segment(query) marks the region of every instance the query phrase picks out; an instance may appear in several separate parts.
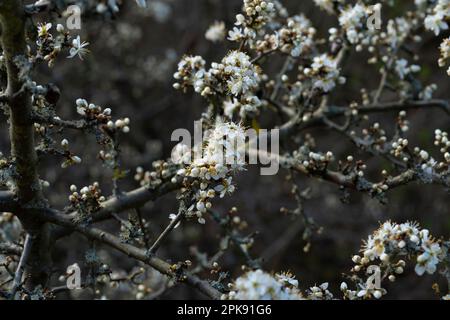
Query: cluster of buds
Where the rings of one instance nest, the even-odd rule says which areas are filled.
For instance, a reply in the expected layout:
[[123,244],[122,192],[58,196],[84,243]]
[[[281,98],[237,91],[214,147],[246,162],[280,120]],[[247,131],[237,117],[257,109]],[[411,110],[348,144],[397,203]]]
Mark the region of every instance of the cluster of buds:
[[422,175],[422,180],[424,180],[424,182],[429,182],[433,181],[433,176],[437,167],[437,163],[435,159],[425,150],[423,150],[415,146],[414,150],[414,154],[417,158],[420,164],[420,167]]
[[43,23],[38,25],[38,37],[37,41],[38,51],[38,56],[47,61],[50,67],[54,65],[54,62],[61,50],[63,45],[69,43],[68,34],[64,34],[63,32],[60,32],[62,25],[57,26],[58,35],[54,38],[51,32],[52,24],[50,23]]
[[144,284],[141,284],[137,286],[137,290],[136,297],[137,300],[141,300],[145,298],[145,296],[152,292],[151,288],[150,288]]
[[245,53],[238,51],[231,51],[222,59],[221,63],[212,63],[209,70],[205,70],[205,62],[203,58],[199,56],[186,56],[179,62],[177,72],[173,75],[177,81],[174,85],[175,89],[186,91],[188,87],[193,87],[194,91],[207,98],[211,96],[229,96],[230,100],[226,103],[228,104],[225,112],[230,118],[234,111],[238,110],[242,118],[247,113],[254,113],[263,104],[255,93],[262,78],[260,67],[251,62],[250,57]]
[[66,168],[72,165],[79,164],[82,162],[82,159],[78,156],[72,153],[69,149],[69,142],[67,139],[63,139],[60,144],[63,151],[63,156],[65,157],[65,161],[61,164],[61,168],[65,169]]
[[174,73],[174,77],[178,82],[173,85],[174,88],[178,90],[181,89],[185,92],[189,86],[194,87],[195,91],[199,93],[203,90],[203,80],[205,71],[205,67],[206,61],[200,56],[184,56],[178,64],[178,70]]
[[107,126],[109,130],[114,131],[119,130],[123,132],[124,133],[128,133],[130,130],[129,126],[130,122],[130,119],[127,117],[123,119],[119,119],[115,121],[113,121],[111,120],[107,122]]
[[344,174],[348,174],[352,172],[356,174],[356,176],[360,178],[364,177],[364,172],[367,168],[367,165],[361,160],[357,160],[355,161],[354,157],[352,155],[348,155],[344,161],[340,160],[339,163],[339,170],[343,172]]
[[318,286],[316,285],[306,290],[306,299],[309,300],[333,300],[334,298],[333,294],[328,290],[329,283],[322,283],[322,284]]
[[298,281],[288,274],[284,274],[272,275],[260,269],[254,271],[250,271],[241,276],[229,285],[230,291],[229,293],[222,295],[221,299],[224,300],[302,300],[303,298],[302,294],[298,288]]
[[165,161],[156,161],[152,163],[153,171],[146,171],[141,167],[137,167],[134,177],[135,180],[138,181],[141,186],[148,186],[154,188],[160,185],[165,181],[171,180],[170,181],[175,184],[178,180],[175,176],[176,169],[178,166]]
[[365,4],[357,3],[353,6],[347,6],[340,12],[339,17],[339,23],[345,32],[346,37],[349,42],[354,45],[361,44],[366,44],[370,43],[369,37],[374,32],[369,27],[369,31],[365,27],[365,23],[370,15],[374,14],[374,10],[380,10],[380,4],[376,4],[374,7],[363,5]]
[[407,114],[406,111],[402,110],[401,112],[400,110],[397,120],[397,126],[401,133],[402,132],[407,132],[409,129],[410,124],[408,120],[406,118]]
[[309,52],[314,45],[314,37],[317,31],[314,27],[312,27],[311,23],[307,18],[302,15],[298,15],[288,19],[287,27],[281,28],[278,33],[278,46],[281,52],[289,54],[293,57],[298,57],[306,52]]
[[[224,122],[220,120],[215,125],[213,129],[206,131],[204,138],[205,144],[197,147],[202,149],[194,153],[202,156],[196,157],[182,168],[177,171],[177,176],[182,180],[185,187],[185,192],[191,192],[194,203],[187,209],[186,216],[189,218],[197,218],[198,222],[202,224],[205,223],[203,216],[212,205],[211,201],[218,195],[222,198],[228,193],[234,193],[235,187],[232,183],[232,174],[237,171],[244,169],[245,161],[245,151],[239,148],[245,145],[245,133],[243,128],[239,125],[229,122]],[[178,148],[187,154],[191,154],[190,150],[183,148]],[[177,156],[178,160],[187,159],[184,155]],[[180,160],[179,165],[183,164]]]
[[378,194],[380,195],[389,190],[389,185],[384,182],[379,182],[381,183],[376,183],[372,184],[372,193],[374,194]]
[[78,191],[77,185],[71,185],[70,188],[71,193],[69,197],[69,201],[74,209],[81,213],[91,213],[97,211],[100,207],[102,202],[106,201],[106,197],[102,196],[100,187],[98,182],[94,182],[92,185],[86,186],[82,188]]
[[243,14],[238,14],[236,17],[236,21],[235,25],[250,28],[255,30],[259,29],[266,24],[269,19],[275,8],[274,4],[268,0],[244,0]]
[[436,130],[435,131],[435,138],[434,145],[438,147],[440,147],[440,152],[443,154],[445,162],[448,164],[446,165],[450,164],[450,151],[449,153],[450,145],[450,141],[448,137],[448,133],[439,129],[438,129]]
[[403,138],[399,138],[397,141],[392,143],[392,148],[390,152],[393,155],[398,158],[402,158],[402,161],[407,162],[409,161],[409,157],[407,155],[407,151],[408,143],[409,143],[408,139]]
[[312,89],[318,90],[322,92],[329,92],[336,87],[336,83],[340,84],[344,84],[346,81],[345,77],[340,76],[340,70],[336,59],[327,54],[323,54],[314,57],[310,66],[306,68],[302,66],[298,67],[300,72],[298,76],[298,81],[304,82],[310,80]]
[[323,153],[312,152],[308,147],[304,145],[297,150],[293,152],[293,156],[298,162],[302,164],[305,169],[313,171],[318,171],[326,169],[330,162],[334,160],[334,154],[330,151]]
[[82,116],[89,121],[96,121],[101,124],[105,124],[109,132],[114,132],[119,130],[127,134],[130,130],[129,126],[130,122],[130,118],[119,119],[113,122],[111,115],[112,112],[110,108],[103,109],[99,106],[92,103],[88,103],[85,99],[76,99],[77,113]]
[[376,150],[378,151],[382,150],[385,145],[387,141],[386,132],[385,130],[381,128],[381,125],[377,122],[376,122],[368,128],[363,128],[362,133],[364,141],[369,141],[371,146]]
[[69,49],[69,58],[72,58],[78,55],[82,60],[84,55],[88,53],[88,49],[85,47],[89,44],[81,41],[79,35],[76,39],[72,39],[69,32],[67,32],[62,24],[57,24],[56,29],[57,33],[55,37],[51,32],[52,27],[52,23],[43,23],[38,25],[37,50],[37,58],[47,61],[49,68],[53,66],[57,57],[64,47]]
[[38,123],[34,123],[34,127],[36,134],[37,134],[41,136],[45,136],[47,131],[47,130],[46,126],[42,125]]

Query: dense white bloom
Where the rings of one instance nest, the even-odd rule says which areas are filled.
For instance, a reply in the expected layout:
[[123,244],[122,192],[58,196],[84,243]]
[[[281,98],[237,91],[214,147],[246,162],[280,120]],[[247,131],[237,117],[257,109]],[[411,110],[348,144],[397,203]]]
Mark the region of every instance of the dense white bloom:
[[416,273],[421,276],[426,272],[429,274],[433,274],[437,269],[437,265],[440,261],[439,257],[441,254],[441,248],[438,243],[424,243],[422,245],[423,253],[417,257],[417,263],[415,269]]
[[83,60],[83,56],[87,54],[89,51],[89,50],[85,48],[90,44],[87,42],[81,42],[80,36],[77,36],[77,38],[73,40],[72,44],[72,48],[70,49],[68,58],[73,58],[78,55],[78,57],[82,60]]
[[336,85],[337,81],[343,82],[344,80],[339,77],[339,71],[336,60],[332,58],[326,54],[319,55],[321,56],[314,57],[313,62],[310,69],[307,70],[306,75],[308,76],[313,75],[313,87],[320,90],[324,92],[328,92],[332,90]]
[[350,29],[355,28],[360,26],[362,18],[366,15],[365,7],[358,3],[353,7],[349,7],[345,9],[340,13],[339,20],[340,25],[344,27],[345,28]]
[[187,209],[187,216],[197,218],[199,223],[204,224],[205,220],[202,215],[212,206],[211,201],[217,195],[223,197],[227,194],[234,192],[235,188],[232,182],[232,174],[237,171],[243,170],[245,165],[245,142],[246,138],[244,130],[240,125],[229,122],[225,122],[218,120],[213,128],[205,132],[202,143],[194,147],[192,151],[185,146],[177,146],[174,153],[178,153],[178,163],[182,164],[181,160],[190,160],[191,156],[191,151],[194,155],[194,159],[188,164],[177,172],[177,175],[197,182],[199,187],[195,190],[193,197],[194,203]]
[[[276,276],[276,278],[270,274],[259,269],[257,270],[248,272],[242,276],[236,279],[232,286],[233,290],[221,298],[232,300],[299,300],[303,298],[297,289],[297,282],[291,278],[288,278],[284,276]],[[291,288],[287,287],[286,284],[295,287]]]
[[238,51],[232,51],[222,60],[222,64],[217,67],[221,68],[215,72],[223,71],[227,80],[227,87],[230,93],[236,96],[247,93],[249,91],[257,88],[260,79],[258,70],[250,61],[250,57],[245,53]]
[[243,28],[240,28],[234,27],[232,31],[231,29],[228,34],[228,40],[233,41],[239,42],[240,41],[245,38],[245,35],[242,29]]
[[424,229],[420,230],[416,224],[410,223],[396,224],[389,221],[382,224],[380,228],[370,235],[365,243],[364,247],[363,256],[366,260],[358,260],[359,263],[367,265],[378,258],[382,263],[394,264],[394,261],[391,261],[395,256],[416,255],[417,259],[415,270],[418,275],[422,275],[426,272],[430,274],[435,273],[437,264],[441,261],[443,252],[439,243],[432,239],[428,230]]
[[236,17],[236,21],[235,25],[241,26],[240,25],[248,27],[255,30],[260,28],[265,25],[270,18],[275,9],[274,3],[268,0],[244,0],[243,13],[245,14],[238,14]]
[[339,23],[345,31],[347,39],[350,43],[355,44],[359,43],[360,41],[368,43],[370,38],[369,36],[377,32],[373,31],[378,28],[371,28],[367,23],[370,15],[374,15],[374,10],[380,10],[381,6],[382,5],[378,3],[373,6],[366,6],[360,3],[356,3],[352,8],[352,6],[348,6],[340,12],[339,17]]
[[316,32],[316,29],[312,27],[311,21],[303,15],[297,15],[293,17],[288,19],[287,27],[280,29],[275,35],[274,42],[276,45],[282,52],[291,54],[294,57],[298,57],[304,52],[313,47],[314,43],[314,36]]
[[245,150],[241,150],[245,144],[245,134],[244,129],[240,126],[231,122],[224,122],[220,121],[215,125],[214,129],[206,133],[205,140],[207,144],[203,151],[203,158],[198,160],[200,164],[209,164],[214,165],[219,164],[223,166],[223,169],[218,171],[216,175],[212,175],[212,178],[216,180],[219,178],[225,178],[226,170],[226,165],[230,165],[231,169],[242,169],[245,162]]
[[257,89],[260,81],[259,68],[251,63],[250,58],[247,54],[239,51],[230,51],[223,59],[221,63],[212,63],[210,71],[204,70],[205,62],[201,56],[187,56],[182,59],[178,65],[178,70],[173,77],[182,83],[175,83],[174,88],[184,88],[187,86],[193,86],[195,91],[205,96],[217,93],[215,92],[223,93],[237,97],[244,97],[251,96],[252,91]]
[[[189,86],[193,86],[196,92],[200,93],[204,90],[205,86],[205,78],[207,75],[205,70],[205,66],[206,62],[201,56],[184,56],[182,60],[178,64],[178,71],[174,74],[174,78],[182,82],[183,87]],[[181,85],[177,83],[174,87],[181,86]]]

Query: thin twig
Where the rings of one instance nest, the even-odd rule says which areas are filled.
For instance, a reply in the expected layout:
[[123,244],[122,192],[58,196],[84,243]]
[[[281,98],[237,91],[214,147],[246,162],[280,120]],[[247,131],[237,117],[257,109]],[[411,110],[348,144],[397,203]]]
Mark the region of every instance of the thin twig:
[[25,239],[24,248],[16,270],[11,294],[11,298],[14,299],[18,290],[22,285],[22,279],[26,264],[27,264],[32,246],[33,244],[33,237],[29,234],[27,234]]
[[151,254],[155,254],[156,252],[159,248],[162,242],[171,232],[183,218],[185,213],[185,209],[182,201],[180,207],[180,208],[178,213],[176,217],[172,220],[166,228],[157,239],[151,247],[149,251]]

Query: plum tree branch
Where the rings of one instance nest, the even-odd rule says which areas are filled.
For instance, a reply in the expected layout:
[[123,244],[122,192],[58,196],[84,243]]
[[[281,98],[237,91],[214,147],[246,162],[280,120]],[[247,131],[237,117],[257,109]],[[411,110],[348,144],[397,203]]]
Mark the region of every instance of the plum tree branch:
[[[433,108],[440,109],[450,115],[450,101],[435,99],[434,100],[414,101],[399,101],[379,103],[361,106],[357,109],[359,114],[369,114],[405,110],[405,111],[424,108]],[[351,108],[339,106],[329,106],[323,109],[321,108],[315,113],[312,116],[307,122],[301,122],[299,116],[291,115],[291,119],[280,127],[280,136],[286,137],[290,135],[308,128],[323,125],[327,125],[323,118],[333,119],[344,115],[350,111]],[[289,108],[280,106],[284,109],[288,109]]]
[[[338,185],[350,189],[366,192],[371,191],[371,187],[374,183],[357,183],[365,178],[358,177],[356,173],[346,174],[328,169],[320,170],[308,169],[297,161],[288,157],[275,155],[259,150],[249,150],[248,153],[252,155],[257,154],[260,158],[266,160],[277,161],[284,167],[289,167],[295,171],[308,176],[312,176]],[[407,184],[418,179],[416,172],[412,169],[408,169],[395,176],[388,177],[383,181],[374,184],[385,184],[391,189]],[[437,179],[432,181],[437,184],[446,185],[445,181]]]

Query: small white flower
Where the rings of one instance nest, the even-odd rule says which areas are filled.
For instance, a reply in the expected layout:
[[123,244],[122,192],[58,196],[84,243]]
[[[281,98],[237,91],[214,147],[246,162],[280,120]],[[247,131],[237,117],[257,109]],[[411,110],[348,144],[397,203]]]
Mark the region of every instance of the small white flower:
[[226,35],[225,23],[223,22],[216,21],[209,27],[205,35],[205,38],[213,42],[218,42],[223,41]]
[[87,54],[89,51],[89,50],[85,48],[90,44],[87,42],[81,42],[80,36],[76,36],[78,37],[72,41],[72,47],[69,52],[71,54],[67,57],[69,58],[73,58],[78,55],[78,57],[82,60],[83,60],[83,56]]
[[441,30],[446,30],[448,29],[448,25],[445,21],[444,16],[445,18],[444,13],[439,11],[436,14],[427,16],[425,19],[424,24],[425,22],[425,28],[431,31],[433,31],[436,36],[440,35]]

